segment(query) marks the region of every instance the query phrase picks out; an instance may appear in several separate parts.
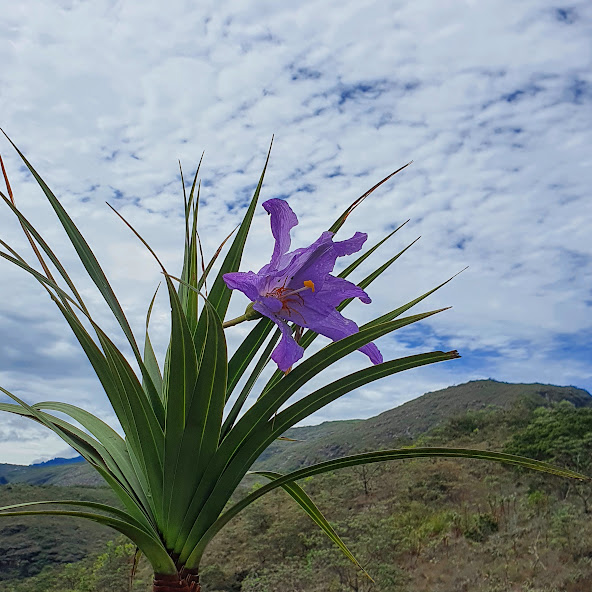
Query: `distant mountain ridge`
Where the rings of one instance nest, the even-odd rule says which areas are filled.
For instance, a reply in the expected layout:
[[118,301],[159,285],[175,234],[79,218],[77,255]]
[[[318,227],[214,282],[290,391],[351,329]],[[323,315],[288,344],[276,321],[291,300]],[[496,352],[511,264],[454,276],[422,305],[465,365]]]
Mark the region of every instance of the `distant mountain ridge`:
[[[566,387],[542,384],[518,384],[499,382],[491,379],[473,381],[426,394],[366,420],[350,420],[326,422],[318,425],[292,428],[285,434],[295,442],[277,441],[270,446],[255,463],[255,468],[264,468],[283,472],[346,454],[375,449],[395,448],[405,444],[450,418],[472,410],[484,409],[490,406],[505,408],[526,397],[533,406],[547,406],[566,399],[577,407],[592,406],[592,396],[586,390],[570,386]],[[79,456],[72,459],[59,458],[29,466],[0,464],[0,484],[21,482],[36,485],[69,485],[102,486],[104,481]]]
[[44,462],[34,463],[28,466],[38,467],[43,466],[47,466],[68,465],[78,463],[85,462],[83,456],[75,456],[77,457],[69,458],[57,457]]

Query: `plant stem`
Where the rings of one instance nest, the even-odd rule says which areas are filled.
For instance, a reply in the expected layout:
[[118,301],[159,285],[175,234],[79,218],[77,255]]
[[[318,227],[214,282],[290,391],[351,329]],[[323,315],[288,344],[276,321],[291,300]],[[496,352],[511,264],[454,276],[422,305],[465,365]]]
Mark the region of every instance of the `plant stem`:
[[199,576],[197,571],[189,570],[184,568],[178,573],[173,575],[163,574],[155,574],[153,582],[153,592],[201,592],[201,586],[199,582]]
[[230,320],[224,322],[222,325],[223,328],[227,328],[236,325],[245,321],[249,320],[251,319],[248,319],[246,314],[244,314],[240,316]]
[[253,303],[250,303],[247,307],[244,314],[240,316],[225,322],[222,324],[223,328],[230,327],[236,325],[245,321],[255,320],[260,318],[264,315],[253,309]]

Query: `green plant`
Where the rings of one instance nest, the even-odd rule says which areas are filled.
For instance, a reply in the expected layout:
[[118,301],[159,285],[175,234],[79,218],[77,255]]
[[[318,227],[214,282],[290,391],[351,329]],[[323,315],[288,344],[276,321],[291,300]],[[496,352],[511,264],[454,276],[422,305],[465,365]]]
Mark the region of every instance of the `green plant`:
[[[148,309],[144,347],[141,352],[125,315],[93,252],[61,204],[25,156],[13,145],[49,201],[83,265],[123,329],[140,374],[136,374],[121,351],[94,320],[75,285],[47,243],[17,207],[3,166],[8,195],[0,194],[21,225],[43,270],[38,272],[4,241],[1,256],[35,277],[60,310],[91,363],[120,422],[125,438],[84,409],[61,402],[42,402],[30,405],[0,386],[1,390],[16,403],[0,403],[0,410],[27,417],[49,428],[76,450],[101,474],[126,509],[89,501],[59,500],[67,509],[30,510],[25,503],[1,508],[3,516],[49,514],[85,518],[111,527],[130,538],[148,559],[155,572],[154,591],[199,591],[199,567],[206,546],[225,524],[253,501],[281,486],[353,563],[363,569],[296,480],[344,467],[390,460],[440,456],[490,459],[576,478],[578,474],[513,455],[475,450],[438,448],[413,448],[365,453],[327,461],[285,475],[262,471],[257,473],[270,481],[227,508],[231,496],[258,456],[287,429],[344,394],[378,379],[409,369],[459,357],[457,352],[431,352],[379,363],[376,352],[372,350],[374,365],[325,385],[279,411],[307,383],[332,364],[359,348],[368,352],[372,340],[440,312],[444,309],[404,317],[400,316],[447,282],[370,322],[284,372],[277,370],[262,390],[255,403],[241,416],[247,397],[271,356],[279,337],[293,348],[292,330],[301,349],[307,348],[317,336],[313,330],[304,331],[297,319],[288,330],[286,323],[296,304],[316,291],[311,277],[304,277],[303,287],[293,289],[284,284],[267,292],[262,298],[277,297],[284,312],[278,319],[262,317],[228,360],[224,328],[256,317],[257,302],[242,317],[224,323],[231,295],[223,277],[236,276],[266,170],[267,161],[252,200],[207,297],[200,293],[222,247],[200,273],[197,225],[199,194],[196,172],[188,198],[184,189],[186,229],[183,265],[180,279],[170,275],[144,240],[136,233],[162,267],[171,309],[171,337],[166,357],[161,369],[148,336],[148,325],[154,297]],[[351,295],[334,305],[336,315],[396,260],[406,248],[353,287]],[[357,206],[400,168],[377,184],[346,209],[328,231],[335,234]],[[344,286],[346,277],[393,234],[395,230],[348,266],[334,281]],[[246,382],[237,398],[231,397],[241,378],[246,375]],[[50,412],[62,413],[83,426],[83,430]],[[91,324],[95,337],[86,329],[84,322]],[[280,327],[270,337],[274,322]],[[324,235],[325,244],[333,239]]]

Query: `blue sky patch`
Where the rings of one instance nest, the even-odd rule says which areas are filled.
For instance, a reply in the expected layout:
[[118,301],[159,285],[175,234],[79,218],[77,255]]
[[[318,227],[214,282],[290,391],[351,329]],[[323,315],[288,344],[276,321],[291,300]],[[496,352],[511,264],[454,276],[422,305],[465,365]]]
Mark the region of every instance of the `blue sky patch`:
[[560,22],[567,24],[571,24],[575,23],[578,19],[577,13],[575,9],[567,7],[563,7],[561,8],[556,8],[554,11],[554,15],[556,19]]

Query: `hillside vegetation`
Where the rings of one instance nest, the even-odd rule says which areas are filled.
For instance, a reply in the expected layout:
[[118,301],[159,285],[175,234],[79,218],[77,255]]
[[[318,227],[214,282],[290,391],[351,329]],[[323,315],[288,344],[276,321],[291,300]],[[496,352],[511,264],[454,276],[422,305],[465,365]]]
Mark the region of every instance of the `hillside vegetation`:
[[[229,524],[211,544],[203,574],[204,592],[507,592],[583,592],[592,589],[592,487],[540,474],[522,472],[483,461],[424,459],[354,468],[308,479],[301,483],[374,579],[374,584],[342,557],[281,490],[262,498]],[[259,461],[268,469],[283,470],[349,452],[400,445],[475,447],[527,455],[590,473],[592,456],[592,398],[584,390],[543,385],[511,385],[489,381],[478,381],[426,395],[366,421],[336,422],[289,431],[298,442],[276,442],[274,453]],[[146,592],[149,588],[148,568],[140,561],[133,586],[129,580],[135,549],[121,539],[106,544],[110,531],[79,522],[58,519],[30,520],[23,518],[0,522],[0,558],[12,552],[12,560],[0,562],[3,592]],[[27,499],[80,497],[107,500],[108,492],[102,488],[39,486],[12,483],[0,487],[0,503],[15,503]],[[262,484],[252,479],[244,483],[239,495]],[[72,467],[52,467],[59,473]]]

